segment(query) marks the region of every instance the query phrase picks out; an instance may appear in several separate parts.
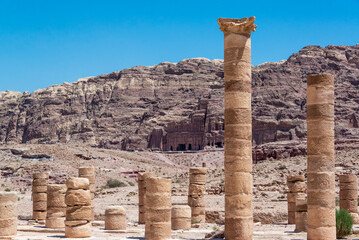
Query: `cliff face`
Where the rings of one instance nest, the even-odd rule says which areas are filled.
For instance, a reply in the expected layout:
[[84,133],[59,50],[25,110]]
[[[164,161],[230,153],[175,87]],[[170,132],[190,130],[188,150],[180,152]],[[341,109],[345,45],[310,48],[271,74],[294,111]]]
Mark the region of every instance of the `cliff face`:
[[[206,110],[207,116],[219,123],[223,122],[223,61],[199,58],[184,60],[178,63],[163,63],[150,67],[139,66],[95,77],[84,78],[72,83],[66,83],[39,90],[32,93],[0,92],[0,143],[30,143],[85,142],[91,145],[108,148],[131,149],[144,149],[150,146],[162,146],[161,141],[166,138],[167,125],[173,126],[173,122],[188,121],[190,116],[198,109],[198,104],[204,100],[208,103]],[[252,75],[253,140],[256,145],[271,142],[306,138],[306,78],[308,74],[327,72],[335,75],[336,86],[336,103],[335,107],[336,121],[336,139],[357,139],[359,135],[358,121],[359,103],[359,45],[354,46],[330,46],[323,48],[316,46],[307,46],[284,61],[276,63],[267,63],[253,67]],[[204,121],[205,130],[208,122]]]

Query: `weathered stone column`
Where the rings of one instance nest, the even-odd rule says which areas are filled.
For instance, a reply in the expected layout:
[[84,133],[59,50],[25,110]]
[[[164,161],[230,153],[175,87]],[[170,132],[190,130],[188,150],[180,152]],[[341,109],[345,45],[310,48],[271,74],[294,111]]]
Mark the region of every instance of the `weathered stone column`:
[[156,240],[171,239],[171,208],[172,204],[171,199],[172,181],[169,179],[161,178],[155,177],[157,178],[146,178],[146,211],[145,218],[146,216],[145,226],[145,239],[152,240]]
[[0,236],[12,236],[17,234],[17,230],[18,212],[17,205],[18,197],[16,192],[0,192]]
[[78,170],[78,174],[79,178],[87,178],[89,181],[89,189],[91,193],[92,205],[92,222],[94,219],[94,198],[96,189],[95,182],[95,170],[94,166],[89,166],[87,167],[80,167]]
[[307,230],[307,200],[304,198],[297,198],[296,201],[295,223],[296,229],[295,227],[295,232],[306,232]]
[[174,205],[173,207],[172,205],[171,220],[171,226],[173,230],[184,229],[182,230],[187,230],[191,229],[191,208],[187,205]]
[[69,178],[66,182],[67,189],[65,197],[65,202],[67,206],[66,212],[65,231],[65,236],[68,238],[83,238],[92,236],[91,222],[92,218],[91,193],[89,189],[89,182],[87,178]]
[[287,193],[288,213],[288,224],[295,224],[296,214],[296,199],[299,198],[305,198],[306,196],[305,192],[306,192],[305,176],[303,175],[294,175],[296,176],[291,176],[287,178],[287,184],[289,191],[289,193]]
[[47,187],[47,215],[45,225],[46,228],[64,228],[65,226],[65,222],[64,224],[66,212],[65,195],[67,188],[65,184],[49,184]]
[[154,173],[152,172],[141,172],[143,173],[138,173],[138,194],[139,208],[139,212],[138,219],[140,224],[145,224],[145,207],[146,187],[146,179],[150,177],[154,177]]
[[255,17],[236,19],[219,18],[218,21],[220,28],[224,33],[224,74],[225,82],[224,99],[225,111],[224,109],[225,133],[224,149],[225,155],[225,239],[243,239],[247,240],[252,239],[253,229],[252,188],[252,129],[251,106],[251,32],[255,30],[257,26],[254,23]]
[[308,240],[315,240],[322,239],[331,240],[336,239],[335,199],[335,171],[334,128],[334,77],[330,74],[319,74],[317,75],[309,75],[307,79],[307,165],[308,225]]
[[356,223],[357,224],[359,219],[358,212],[358,189],[357,176],[352,174],[347,174],[349,175],[340,175],[339,178],[339,184],[340,190],[339,194],[340,204],[340,209],[346,209],[350,214],[353,218],[355,224]]
[[189,169],[189,181],[188,200],[188,204],[191,208],[191,219],[192,224],[205,223],[205,219],[206,215],[205,212],[205,208],[206,178],[207,168],[194,167]]
[[108,230],[126,230],[126,214],[125,209],[121,206],[110,206],[106,208],[105,213],[105,229]]
[[47,191],[48,179],[49,177],[47,173],[34,173],[33,175],[32,190],[33,210],[33,219],[38,220],[44,220],[46,219],[47,211],[46,213],[47,207]]

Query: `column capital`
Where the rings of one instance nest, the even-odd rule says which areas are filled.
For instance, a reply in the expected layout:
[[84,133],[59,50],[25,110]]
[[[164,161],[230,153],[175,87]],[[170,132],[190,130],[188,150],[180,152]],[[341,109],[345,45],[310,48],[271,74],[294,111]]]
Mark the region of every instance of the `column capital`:
[[253,30],[254,32],[257,27],[258,26],[254,24],[255,18],[254,16],[251,17],[239,19],[227,18],[218,18],[217,22],[220,26],[220,30],[226,33],[248,34],[250,35]]

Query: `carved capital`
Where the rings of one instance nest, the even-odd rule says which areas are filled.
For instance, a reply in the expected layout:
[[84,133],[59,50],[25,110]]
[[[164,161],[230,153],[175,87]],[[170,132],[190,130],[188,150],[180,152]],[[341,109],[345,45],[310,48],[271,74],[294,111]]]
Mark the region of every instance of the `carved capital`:
[[254,16],[251,17],[239,19],[225,18],[219,18],[217,21],[220,26],[220,30],[224,32],[225,33],[231,33],[244,34],[251,35],[251,32],[256,30],[257,26],[257,25],[254,24],[255,18]]

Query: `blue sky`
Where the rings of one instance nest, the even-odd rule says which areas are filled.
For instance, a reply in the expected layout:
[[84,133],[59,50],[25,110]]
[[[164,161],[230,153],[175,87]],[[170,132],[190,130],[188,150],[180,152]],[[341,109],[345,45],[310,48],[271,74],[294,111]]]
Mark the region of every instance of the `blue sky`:
[[359,0],[331,1],[201,1],[128,1],[54,0],[50,1],[34,0],[0,0],[0,91],[10,90],[19,91],[32,91],[52,85],[75,81],[80,77],[94,76],[138,65],[154,65],[164,61],[177,62],[185,58],[204,57],[211,59],[223,58],[223,34],[219,29],[216,20],[220,17],[238,18],[256,16],[257,31],[252,34],[252,64],[257,65],[265,62],[286,59],[306,45],[354,45],[359,43]]

